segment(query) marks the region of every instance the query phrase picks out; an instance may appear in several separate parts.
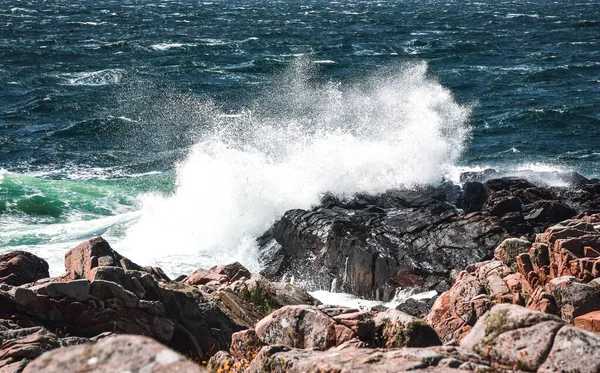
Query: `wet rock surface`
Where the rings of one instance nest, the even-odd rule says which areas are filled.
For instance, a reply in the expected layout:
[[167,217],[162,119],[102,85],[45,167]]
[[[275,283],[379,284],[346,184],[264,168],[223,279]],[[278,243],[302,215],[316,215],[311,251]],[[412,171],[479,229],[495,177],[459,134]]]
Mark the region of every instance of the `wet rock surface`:
[[377,198],[358,198],[346,203],[331,198],[321,206],[309,211],[301,210],[289,210],[260,240],[262,252],[267,263],[264,273],[268,278],[281,278],[285,275],[312,280],[308,285],[314,288],[330,289],[333,282],[339,290],[373,299],[388,300],[392,298],[397,287],[434,287],[441,281],[448,278],[451,268],[463,268],[469,264],[486,258],[501,239],[505,232],[495,219],[476,213],[462,218],[458,212],[448,201],[449,196],[457,191],[449,185],[446,189],[425,191],[420,193],[390,192]]
[[[417,191],[389,191],[378,196],[357,196],[349,200],[341,200],[331,196],[324,197],[321,204],[310,210],[289,210],[259,240],[261,258],[266,268],[261,272],[269,279],[295,278],[310,279],[305,286],[312,289],[336,289],[372,299],[387,300],[392,298],[396,288],[434,289],[440,281],[449,281],[452,269],[463,269],[467,266],[493,257],[495,247],[509,236],[533,241],[535,234],[543,232],[548,226],[581,214],[589,214],[600,211],[600,183],[588,180],[578,175],[576,184],[568,187],[540,187],[524,179],[508,177],[481,182],[472,179],[461,189],[450,183]],[[512,252],[506,252],[507,260],[511,260]],[[507,250],[517,249],[511,246]]]

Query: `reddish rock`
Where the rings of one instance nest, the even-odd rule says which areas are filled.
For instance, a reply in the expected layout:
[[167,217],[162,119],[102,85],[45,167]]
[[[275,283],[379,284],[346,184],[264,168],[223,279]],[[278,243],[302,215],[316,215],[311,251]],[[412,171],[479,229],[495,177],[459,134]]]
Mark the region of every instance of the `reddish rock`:
[[0,255],[0,283],[4,283],[16,286],[32,282],[49,277],[47,262],[33,254],[22,251],[14,251],[6,254]]
[[[600,310],[600,287],[588,283],[600,274],[600,262],[595,253],[600,247],[600,214],[588,217],[564,221],[549,228],[544,233],[536,235],[536,241],[528,250],[526,241],[517,243],[514,239],[505,240],[496,250],[496,257],[503,261],[490,261],[472,265],[458,275],[453,286],[436,300],[427,318],[428,322],[434,327],[443,341],[460,340],[482,314],[494,304],[507,303],[526,306],[531,309],[561,316],[566,322],[571,322],[574,318],[593,311]],[[514,265],[512,269],[505,265],[512,263],[510,255],[514,255]]]
[[573,322],[575,326],[588,331],[593,332],[600,334],[600,311],[594,311],[574,318]]
[[27,365],[22,373],[61,373],[66,371],[76,373],[90,372],[101,373],[126,372],[137,373],[156,373],[169,372],[192,373],[206,372],[206,370],[190,361],[178,353],[147,337],[126,335],[107,338],[95,344],[66,347],[46,352]]
[[207,270],[200,269],[196,269],[193,273],[180,282],[191,286],[204,285],[212,281],[215,281],[221,284],[226,283],[228,280],[227,276],[220,274]]
[[517,275],[507,266],[499,261],[493,260],[472,265],[457,275],[454,285],[447,291],[438,297],[427,316],[427,321],[435,330],[443,342],[454,340],[459,340],[468,333],[479,317],[488,311],[494,303],[524,303],[524,299],[529,298],[529,293],[531,289],[523,278]]
[[480,318],[472,330],[461,342],[461,347],[475,352],[488,359],[495,365],[511,369],[546,373],[553,372],[573,372],[590,373],[600,371],[600,360],[582,358],[586,356],[598,356],[600,352],[600,336],[567,325],[558,317],[530,310],[516,305],[501,304],[493,307],[487,314]]
[[[72,251],[67,261],[72,267],[69,273],[77,277],[82,276],[86,278],[66,281],[70,276],[63,277],[62,282],[48,281],[17,287],[0,284],[0,319],[10,319],[24,325],[37,325],[63,331],[76,336],[88,336],[108,332],[123,334],[136,334],[150,336],[189,356],[199,359],[205,359],[220,349],[228,349],[233,333],[240,330],[241,326],[232,321],[215,303],[208,301],[198,288],[178,283],[157,281],[152,275],[136,265],[129,262],[108,246],[103,239],[99,238],[84,243]],[[102,258],[101,262],[110,266],[95,266],[97,257]],[[113,265],[118,261],[121,265]]]
[[255,328],[256,334],[261,341],[266,344],[280,344],[296,348],[310,348],[324,350],[343,343],[353,338],[357,337],[350,329],[338,323],[332,318],[315,307],[311,306],[299,305],[301,306],[286,306],[274,312],[257,323]]
[[265,344],[260,340],[253,329],[249,329],[232,334],[231,346],[230,351],[232,356],[239,360],[245,359],[250,360],[256,355]]
[[108,334],[103,334],[93,338],[67,337],[60,337],[43,327],[38,326],[30,327],[22,327],[12,322],[5,320],[0,320],[0,372],[5,373],[20,373],[25,366],[32,360],[36,358],[44,352],[64,346],[87,343],[92,343],[107,336]]
[[230,264],[216,266],[211,268],[210,271],[214,273],[226,276],[229,282],[233,282],[243,278],[251,278],[251,272],[238,262],[235,262]]
[[110,246],[103,238],[98,236],[84,242],[67,252],[65,256],[65,267],[67,272],[61,277],[64,281],[79,279],[92,279],[91,274],[93,268],[107,266],[121,267],[122,269],[139,270],[144,270],[143,268],[132,262],[115,251]]
[[261,342],[268,345],[279,344],[295,348],[311,348],[321,350],[325,350],[352,340],[358,340],[367,346],[378,347],[432,346],[442,344],[434,330],[427,324],[400,311],[391,309],[381,312],[360,312],[356,310],[344,307],[318,307],[301,305],[284,307],[276,311],[259,322],[255,328],[256,335]]
[[264,347],[250,365],[246,373],[268,373],[272,372],[301,373],[321,373],[325,372],[346,373],[382,373],[413,372],[445,373],[496,371],[472,353],[452,348],[405,348],[388,350],[384,349],[360,348],[355,347],[350,344],[345,344],[326,351],[320,351],[296,349],[278,345]]

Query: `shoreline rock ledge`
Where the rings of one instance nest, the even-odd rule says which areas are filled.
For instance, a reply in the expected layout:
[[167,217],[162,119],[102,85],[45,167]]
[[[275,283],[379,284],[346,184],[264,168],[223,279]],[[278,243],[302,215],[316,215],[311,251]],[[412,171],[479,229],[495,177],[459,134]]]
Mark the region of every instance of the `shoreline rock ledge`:
[[[268,281],[259,275],[252,275],[238,263],[195,271],[209,273],[207,277],[190,276],[181,282],[170,280],[160,268],[142,267],[115,252],[103,238],[95,237],[70,250],[65,257],[65,273],[55,278],[47,277],[47,263],[33,254],[18,252],[3,255],[0,268],[10,268],[16,276],[8,275],[0,283],[0,373],[21,372],[33,360],[45,352],[59,348],[100,342],[120,334],[130,334],[146,336],[198,362],[205,361],[218,351],[229,349],[233,333],[246,329],[277,308],[293,304],[320,304],[304,290],[289,284],[279,284]],[[146,361],[140,357],[149,371],[165,371],[152,361]],[[152,351],[156,350],[155,344],[148,344],[142,340],[130,339],[122,343],[140,343]],[[98,353],[105,354],[110,343],[106,342]],[[71,349],[71,351],[97,351],[92,348]],[[185,361],[182,357],[166,359],[174,362]],[[114,363],[109,361],[107,367],[112,367]]]
[[[139,266],[112,249],[101,236],[87,240],[65,254],[65,274],[50,279],[47,262],[30,253],[16,252],[0,255],[0,373],[116,372],[148,373],[169,372],[310,372],[353,373],[429,372],[448,373],[473,372],[600,373],[600,289],[600,181],[581,178],[570,188],[542,188],[518,178],[502,178],[484,182],[470,181],[461,189],[449,183],[418,191],[391,191],[378,196],[358,196],[345,202],[328,195],[313,211],[289,210],[260,240],[265,272],[253,275],[238,262],[200,269],[172,281],[160,268]],[[439,295],[430,309],[413,304],[421,318],[381,306],[358,308],[322,304],[306,291],[312,288],[335,289],[370,298],[391,299],[397,289],[435,290]],[[293,277],[300,280],[292,284],[280,280]]]

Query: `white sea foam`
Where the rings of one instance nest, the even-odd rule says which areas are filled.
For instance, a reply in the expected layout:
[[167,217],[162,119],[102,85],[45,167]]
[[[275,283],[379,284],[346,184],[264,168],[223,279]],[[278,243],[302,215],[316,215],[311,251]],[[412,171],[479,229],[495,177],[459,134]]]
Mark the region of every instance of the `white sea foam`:
[[[43,258],[49,263],[49,271],[51,276],[56,276],[64,272],[64,255],[66,251],[78,245],[84,240],[97,235],[101,235],[110,242],[115,242],[118,238],[112,234],[113,229],[121,224],[127,224],[138,216],[139,212],[129,212],[90,220],[82,220],[81,217],[73,216],[70,221],[64,223],[50,224],[35,223],[29,224],[23,221],[5,219],[0,224],[0,254],[15,250],[22,250],[30,252]],[[23,240],[24,237],[35,237],[36,244],[8,245],[13,240]]]
[[[548,163],[536,162],[524,162],[516,164],[491,165],[461,166],[452,166],[444,176],[449,180],[456,184],[460,184],[460,174],[468,172],[481,172],[487,169],[492,169],[497,171],[489,176],[495,178],[507,176],[522,177],[536,184],[552,186],[569,186],[569,174],[571,170],[565,167]],[[511,148],[507,151],[513,152]]]
[[176,48],[180,48],[185,46],[189,46],[192,44],[176,43],[158,43],[150,46],[151,49],[159,51],[164,51]]
[[69,73],[61,74],[60,77],[64,79],[66,85],[79,86],[100,86],[118,84],[121,80],[124,71],[120,69],[107,69],[97,71]]
[[360,309],[368,309],[375,306],[381,305],[390,308],[395,308],[399,305],[405,302],[410,298],[417,300],[429,299],[438,294],[435,290],[420,293],[416,293],[412,290],[408,289],[397,289],[396,293],[393,299],[388,302],[384,302],[380,301],[363,299],[347,293],[338,293],[321,290],[309,292],[311,295],[325,305],[333,305],[342,306]]
[[247,109],[232,117],[211,103],[197,105],[212,131],[194,146],[187,158],[178,168],[177,189],[173,196],[145,195],[142,199],[142,209],[140,221],[129,229],[125,238],[117,247],[132,259],[145,264],[151,260],[178,272],[180,268],[169,259],[176,255],[187,256],[186,262],[204,266],[238,260],[253,270],[257,269],[254,238],[263,233],[285,211],[292,208],[308,208],[318,202],[322,194],[329,191],[341,195],[350,195],[360,191],[377,193],[393,187],[410,186],[438,181],[459,157],[469,133],[468,120],[470,109],[456,103],[451,93],[428,75],[426,63],[411,64],[392,71],[379,72],[359,84],[347,87],[334,82],[314,84],[318,77],[310,72],[316,66],[305,59],[300,59],[270,90]]

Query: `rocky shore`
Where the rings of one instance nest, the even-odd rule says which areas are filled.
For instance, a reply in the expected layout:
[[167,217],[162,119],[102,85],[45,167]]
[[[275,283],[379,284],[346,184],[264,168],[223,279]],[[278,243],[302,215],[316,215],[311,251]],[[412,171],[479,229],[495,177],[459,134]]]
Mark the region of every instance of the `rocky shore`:
[[[119,254],[101,236],[85,241],[65,254],[65,273],[51,279],[46,261],[30,253],[17,251],[0,256],[0,373],[69,371],[76,372],[402,372],[600,372],[600,246],[600,180],[589,180],[577,174],[563,175],[571,185],[563,187],[544,187],[519,178],[502,177],[482,173],[465,175],[461,186],[448,183],[411,191],[392,190],[377,196],[359,195],[347,200],[325,195],[321,204],[310,210],[288,210],[258,241],[263,271],[254,275],[237,262],[199,270],[172,280],[160,268],[140,266]],[[401,291],[428,292],[435,295],[427,299],[408,299],[395,309],[382,306],[356,308],[322,304],[306,291],[322,289],[345,292],[369,299],[389,302]]]

